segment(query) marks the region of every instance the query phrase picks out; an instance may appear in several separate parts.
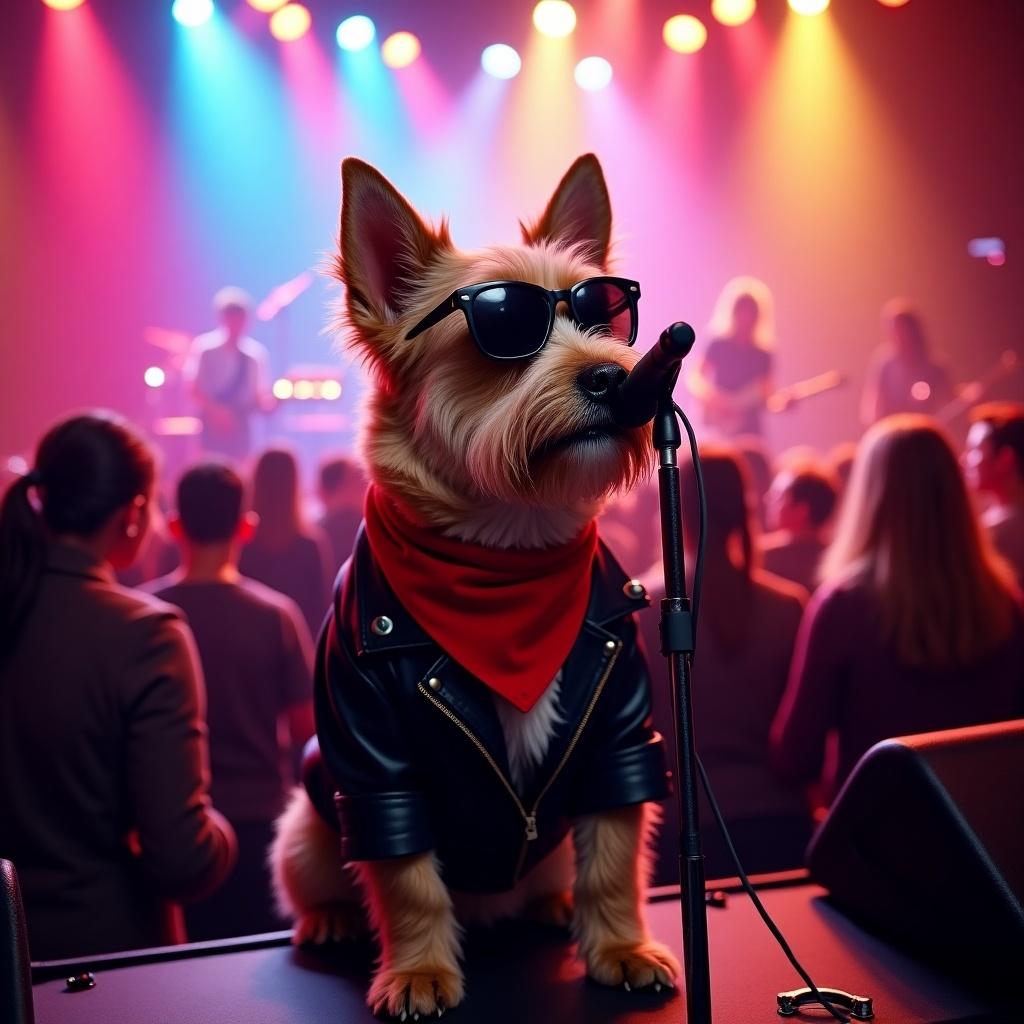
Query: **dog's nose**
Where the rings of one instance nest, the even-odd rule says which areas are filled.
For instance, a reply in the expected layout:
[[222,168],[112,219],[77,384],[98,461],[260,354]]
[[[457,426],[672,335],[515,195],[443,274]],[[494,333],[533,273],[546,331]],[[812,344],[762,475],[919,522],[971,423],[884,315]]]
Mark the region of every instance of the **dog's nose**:
[[603,404],[610,402],[615,393],[627,376],[627,372],[620,364],[610,362],[589,366],[578,375],[576,380],[577,388],[588,398],[596,402]]

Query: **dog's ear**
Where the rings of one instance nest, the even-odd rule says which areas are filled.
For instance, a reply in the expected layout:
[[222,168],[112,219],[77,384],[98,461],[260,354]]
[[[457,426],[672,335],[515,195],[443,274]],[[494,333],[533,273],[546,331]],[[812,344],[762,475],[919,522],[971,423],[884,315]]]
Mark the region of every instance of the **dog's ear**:
[[560,182],[540,219],[533,226],[522,225],[524,241],[530,246],[545,241],[553,241],[583,245],[586,260],[602,267],[606,265],[611,237],[611,211],[609,195],[600,164],[594,154],[587,154],[578,158]]
[[356,324],[378,324],[393,322],[402,312],[409,293],[424,269],[442,249],[451,249],[451,242],[446,225],[432,232],[396,188],[373,167],[355,158],[346,158],[342,163],[342,203],[340,223],[340,252],[335,269],[336,276],[345,284],[349,314]]

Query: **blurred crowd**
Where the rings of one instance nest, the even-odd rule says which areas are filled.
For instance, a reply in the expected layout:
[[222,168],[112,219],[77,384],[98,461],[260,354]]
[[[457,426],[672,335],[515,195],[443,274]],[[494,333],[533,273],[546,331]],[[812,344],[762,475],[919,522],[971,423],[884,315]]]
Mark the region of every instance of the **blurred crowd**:
[[[38,960],[271,930],[285,925],[273,905],[265,854],[305,743],[313,733],[312,684],[315,639],[331,601],[332,583],[358,532],[366,483],[358,464],[341,456],[322,462],[314,490],[304,491],[296,458],[284,447],[263,450],[247,474],[222,458],[198,462],[173,481],[160,481],[155,453],[131,423],[99,411],[64,419],[42,438],[30,470],[7,484],[0,519],[0,853],[17,864],[26,898],[32,953]],[[860,441],[825,454],[806,446],[773,459],[756,439],[704,446],[701,452],[709,515],[693,694],[698,749],[748,872],[798,867],[812,829],[867,748],[886,737],[1024,716],[1024,405],[994,403],[975,408],[966,447],[960,453],[933,419],[909,413],[882,418]],[[654,607],[640,614],[654,685],[656,728],[673,736],[667,676],[659,650],[660,532],[656,481],[609,504],[600,531],[624,567],[645,582]],[[693,470],[683,470],[684,542],[692,571],[699,533]],[[734,873],[706,805],[701,809],[709,878]],[[673,880],[676,825],[668,806],[656,879]]]

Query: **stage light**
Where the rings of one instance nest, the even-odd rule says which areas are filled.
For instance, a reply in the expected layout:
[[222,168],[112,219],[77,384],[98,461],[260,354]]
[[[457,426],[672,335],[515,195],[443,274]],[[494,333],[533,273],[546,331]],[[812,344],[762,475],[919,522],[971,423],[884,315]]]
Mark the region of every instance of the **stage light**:
[[514,48],[506,44],[492,44],[485,48],[481,57],[481,64],[484,71],[494,77],[501,79],[510,79],[519,74],[522,64],[521,58]]
[[208,21],[213,16],[214,8],[212,0],[174,0],[171,12],[175,20],[180,24],[186,27],[197,27]]
[[878,2],[887,7],[894,8],[905,6],[910,0],[878,0]]
[[166,376],[164,370],[157,366],[149,366],[144,373],[144,381],[147,386],[153,389],[157,389],[163,386],[166,381]]
[[321,386],[321,396],[324,400],[333,401],[339,399],[342,393],[342,386],[340,382],[336,380],[324,380]]
[[931,387],[926,381],[920,380],[913,383],[910,390],[912,396],[916,401],[923,402],[927,401],[931,396]]
[[830,0],[787,0],[792,11],[800,15],[811,16],[823,13],[829,6]]
[[613,70],[611,64],[602,57],[593,56],[582,59],[576,66],[574,73],[574,78],[579,86],[588,91],[599,91],[608,86],[613,76]]
[[695,53],[703,47],[707,39],[707,29],[699,19],[691,15],[677,15],[667,20],[663,28],[663,39],[667,46],[674,51],[685,54]]
[[72,10],[82,5],[85,0],[43,0],[44,4],[54,10],[63,11]]
[[714,18],[721,24],[732,27],[742,25],[752,17],[756,9],[756,0],[712,0],[711,10]]
[[295,398],[299,400],[308,400],[313,398],[314,394],[314,385],[312,381],[306,380],[297,380],[294,385],[293,393]]
[[311,24],[311,16],[309,10],[300,3],[289,3],[274,12],[271,16],[269,24],[270,31],[274,38],[281,42],[291,42],[297,40],[306,34]]
[[403,68],[411,64],[420,56],[421,46],[419,39],[410,32],[401,31],[393,34],[384,41],[381,48],[381,56],[384,63],[388,66],[395,69]]
[[534,9],[533,16],[533,23],[537,30],[545,35],[553,37],[563,37],[571,34],[576,25],[577,17],[573,6],[564,0],[541,0]]
[[270,13],[284,6],[287,0],[248,0],[249,5],[258,11],[265,13]]
[[272,388],[272,392],[274,397],[279,400],[286,400],[291,398],[293,394],[293,386],[291,381],[286,378],[280,378],[274,381]]
[[376,29],[374,23],[369,17],[362,15],[355,15],[345,19],[339,24],[336,34],[338,46],[344,50],[351,51],[359,51],[364,49],[372,43],[376,35]]

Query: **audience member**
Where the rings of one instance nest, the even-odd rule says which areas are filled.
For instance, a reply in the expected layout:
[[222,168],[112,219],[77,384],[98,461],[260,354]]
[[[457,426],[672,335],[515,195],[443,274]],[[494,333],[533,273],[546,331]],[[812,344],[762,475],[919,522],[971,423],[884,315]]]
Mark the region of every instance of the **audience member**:
[[183,569],[151,586],[156,596],[183,609],[195,636],[207,684],[213,802],[230,821],[238,838],[238,864],[226,883],[212,896],[186,910],[189,939],[202,940],[268,931],[283,926],[275,914],[265,856],[273,837],[273,823],[283,809],[287,790],[294,781],[290,755],[314,733],[312,702],[312,644],[306,623],[292,600],[238,573],[239,548],[253,535],[254,516],[243,513],[243,483],[228,465],[209,461],[190,470],[179,480],[176,515],[169,524],[182,549]]
[[1024,586],[1024,404],[1008,402],[992,402],[976,407],[971,414],[972,424],[968,434],[965,461],[968,477],[974,489],[992,502],[982,515],[982,520],[996,548],[1014,568],[1019,582]]
[[763,529],[766,523],[765,514],[767,495],[774,476],[774,469],[771,455],[765,442],[760,438],[748,435],[739,438],[732,442],[748,470],[754,514],[759,530]]
[[[867,432],[857,457],[835,538],[823,562],[823,581],[804,617],[787,692],[772,730],[773,762],[782,777],[795,781],[822,780],[829,799],[869,747],[887,737],[979,724],[1024,715],[1024,626],[1010,568],[993,552],[975,517],[951,444],[930,418],[909,414],[885,419]],[[835,757],[825,758],[826,738],[836,732]]]
[[[769,769],[768,733],[785,685],[806,591],[756,568],[756,522],[751,512],[750,485],[743,461],[729,448],[706,447],[701,454],[708,506],[707,548],[692,697],[700,754],[745,867],[751,871],[770,871],[799,866],[812,826],[800,788],[777,779]],[[658,637],[659,603],[665,591],[652,585],[653,608],[640,615],[640,624],[652,672],[655,725],[671,745],[673,734],[667,668]],[[702,795],[701,818],[708,876],[732,875],[736,871]],[[693,567],[699,520],[692,467],[683,470],[684,524],[689,566]],[[659,848],[659,882],[671,881],[677,872],[674,849],[678,828],[674,802],[667,810]]]
[[294,455],[286,449],[270,448],[261,454],[255,467],[253,489],[253,508],[259,518],[253,539],[242,551],[238,568],[242,573],[293,599],[301,611],[312,634],[317,635],[328,609],[332,574],[328,567],[331,561],[329,541],[318,527],[304,525],[301,517],[298,465]]
[[826,471],[806,462],[781,471],[776,477],[769,492],[767,511],[768,524],[775,531],[764,538],[761,547],[763,565],[768,571],[799,584],[810,592],[817,586],[818,564],[827,545],[827,533],[837,499],[838,483]]
[[318,524],[327,537],[333,554],[331,569],[335,573],[351,554],[357,532],[362,520],[366,482],[361,470],[354,460],[344,456],[337,456],[326,460],[320,465],[318,493],[323,512]]
[[146,534],[154,473],[153,453],[128,424],[105,412],[72,416],[51,429],[39,445],[33,470],[9,487],[0,510],[0,810],[0,855],[16,863],[26,904],[31,953],[38,959],[64,958],[182,941],[179,901],[206,896],[228,875],[236,852],[231,827],[209,804],[202,679],[192,639],[176,608],[116,584],[113,571],[131,564]]
[[827,458],[827,464],[831,472],[838,481],[839,485],[839,499],[844,494],[850,477],[857,450],[857,444],[853,442],[843,442],[833,447]]

